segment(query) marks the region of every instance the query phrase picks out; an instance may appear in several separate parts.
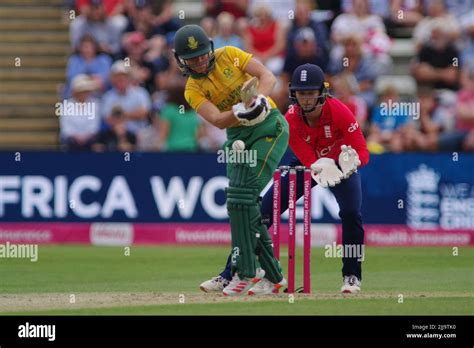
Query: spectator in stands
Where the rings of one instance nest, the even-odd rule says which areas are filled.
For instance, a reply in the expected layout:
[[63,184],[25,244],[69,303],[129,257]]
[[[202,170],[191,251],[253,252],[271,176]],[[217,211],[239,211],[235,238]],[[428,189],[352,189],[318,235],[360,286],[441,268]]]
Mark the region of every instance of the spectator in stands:
[[382,145],[391,152],[401,152],[403,149],[403,144],[401,131],[403,126],[411,122],[411,115],[406,114],[402,108],[396,108],[395,105],[400,102],[400,97],[398,91],[392,86],[388,86],[382,93],[380,97],[380,102],[374,107],[371,118],[371,124],[368,138],[367,139],[369,151],[373,143]]
[[66,105],[73,107],[63,107],[60,114],[60,139],[62,147],[67,150],[74,151],[85,151],[90,150],[92,145],[99,130],[101,120],[99,114],[99,102],[96,98],[92,97],[92,92],[99,88],[96,80],[84,74],[79,74],[72,81],[72,97],[66,100]]
[[341,42],[343,46],[343,57],[336,60],[332,59],[329,65],[328,74],[333,76],[344,72],[349,73],[354,75],[358,83],[359,94],[364,100],[369,108],[374,104],[376,96],[374,89],[374,82],[380,71],[375,61],[368,55],[362,51],[362,38],[357,34],[353,33],[348,35],[341,39]]
[[247,16],[251,17],[254,12],[255,8],[263,5],[268,7],[271,11],[273,20],[274,18],[284,30],[287,31],[293,21],[296,4],[296,0],[249,0],[249,5],[247,9]]
[[233,15],[237,19],[241,18],[246,17],[246,10],[248,7],[248,0],[205,0],[204,4],[205,8],[206,16],[213,18],[216,18],[219,14],[223,12],[227,12]]
[[443,0],[430,0],[427,4],[427,16],[422,19],[416,26],[413,33],[413,39],[418,50],[427,43],[430,39],[433,27],[439,23],[443,23],[444,29],[448,36],[448,40],[451,42],[455,42],[459,38],[460,30],[457,19],[448,12],[447,11]]
[[[153,7],[155,3],[148,0],[134,0],[132,6],[130,6],[130,15],[128,24],[125,30],[126,33],[134,32],[138,31],[143,33],[148,42],[149,49],[147,51],[145,60],[152,61],[158,58],[166,47],[166,35],[171,32],[175,31],[180,28],[180,23],[177,19],[170,17],[169,13],[163,18],[155,15]],[[168,1],[164,1],[163,8],[168,13],[171,5]],[[127,35],[125,35],[122,43],[124,46]],[[165,22],[161,21],[168,20]]]
[[200,135],[198,138],[199,143],[199,147],[202,151],[209,152],[215,152],[221,149],[227,138],[226,130],[216,127],[204,119],[200,118],[201,123],[200,130]]
[[200,25],[204,30],[208,36],[209,38],[213,38],[216,34],[216,30],[217,24],[215,19],[211,17],[205,17],[201,19],[200,24]]
[[111,69],[111,79],[113,88],[104,94],[102,101],[102,114],[104,119],[108,124],[112,113],[113,106],[119,106],[122,108],[128,130],[135,134],[148,125],[148,117],[151,106],[150,96],[144,88],[137,86],[132,86],[130,82],[130,67],[126,65],[124,61],[119,60],[114,63]]
[[129,13],[130,17],[127,25],[126,32],[130,32],[139,31],[143,32],[146,38],[149,39],[156,35],[166,36],[170,32],[178,31],[182,23],[178,19],[174,17],[172,9],[172,1],[168,0],[161,1],[143,0],[133,0],[131,6],[129,6]]
[[148,48],[148,43],[143,33],[141,32],[133,32],[128,34],[124,40],[124,49],[126,56],[129,60],[131,68],[131,73],[135,78],[137,84],[145,88],[149,93],[153,93],[155,89],[154,82],[154,63],[145,60],[145,53]]
[[331,53],[331,59],[340,59],[343,55],[343,51],[342,42],[346,36],[356,32],[362,40],[362,47],[365,54],[370,54],[380,64],[379,69],[385,68],[379,73],[386,73],[389,69],[391,65],[391,60],[388,53],[391,45],[391,43],[386,33],[386,29],[381,17],[370,13],[368,0],[353,0],[352,13],[344,13],[338,16],[334,21],[331,28],[331,38],[334,44]]
[[189,107],[184,97],[184,88],[169,90],[169,96],[168,101],[159,113],[158,130],[158,137],[160,142],[159,149],[163,151],[174,152],[178,151],[185,152],[194,152],[198,150],[198,135],[200,127],[200,122],[196,112]]
[[[380,13],[375,13],[371,7],[371,5],[375,4],[380,1],[358,0],[343,0],[342,5],[343,13],[336,18],[331,28],[331,39],[337,43],[341,34],[343,36],[349,32],[355,30],[361,30],[363,34],[368,31],[369,28],[376,27],[382,31],[386,31]],[[355,24],[355,27],[348,27],[344,24],[350,24]],[[385,7],[387,5],[381,5]]]
[[111,114],[108,120],[109,128],[100,132],[97,137],[96,140],[92,146],[93,150],[98,152],[109,151],[129,152],[135,150],[136,140],[135,134],[129,131],[126,126],[127,120],[123,110],[120,106],[116,106],[111,109]]
[[318,52],[320,53],[321,57],[327,57],[323,59],[328,59],[329,55],[329,37],[327,28],[324,23],[315,21],[311,16],[313,8],[312,7],[313,2],[309,0],[297,0],[296,5],[293,23],[288,32],[287,49],[287,56],[294,54],[295,49],[294,45],[295,37],[299,30],[299,29],[309,27],[313,31],[317,45]]
[[182,71],[180,70],[174,57],[173,49],[174,35],[168,35],[167,43],[168,43],[167,49],[163,55],[155,63],[155,84],[157,91],[152,95],[154,109],[159,111],[163,106],[168,98],[168,91],[186,87],[187,78],[183,76]]
[[460,17],[468,12],[473,9],[474,4],[472,0],[445,0],[443,1],[447,10],[450,14],[456,18]]
[[368,113],[367,106],[364,100],[356,95],[358,91],[358,85],[357,81],[352,74],[343,74],[335,76],[333,80],[332,91],[334,95],[350,109],[355,116],[360,127],[365,132],[367,125],[367,119]]
[[437,142],[438,136],[441,130],[441,126],[435,122],[433,116],[437,114],[439,115],[437,102],[435,98],[434,92],[431,87],[421,85],[418,89],[417,97],[420,108],[420,115],[415,121],[409,124],[404,128],[402,134],[404,151],[426,151],[430,149],[434,150]]
[[319,51],[319,46],[317,43],[314,32],[310,27],[304,27],[299,29],[297,33],[294,37],[295,43],[294,41],[295,53],[293,54],[288,54],[285,59],[283,70],[279,78],[279,88],[275,90],[275,94],[272,96],[280,110],[286,110],[288,103],[288,84],[295,69],[299,66],[306,63],[311,63],[320,66],[323,71],[326,69],[328,63],[327,56]]
[[284,53],[286,41],[286,31],[281,27],[277,21],[272,18],[272,13],[269,7],[263,4],[255,7],[254,13],[249,25],[244,35],[244,46],[246,51],[253,54],[254,58],[259,60],[270,70],[276,75],[279,75],[283,67],[284,61]]
[[70,97],[71,91],[70,85],[72,80],[79,74],[85,74],[90,76],[96,82],[99,87],[99,90],[104,91],[108,86],[108,78],[110,69],[112,62],[111,58],[107,54],[98,53],[99,46],[91,34],[85,34],[81,39],[78,47],[78,51],[69,58],[67,66],[67,73],[66,71],[67,78],[65,88],[63,93],[65,98]]
[[[390,17],[390,1],[370,0],[366,0],[367,5],[366,5],[369,10],[369,12],[385,20]],[[355,13],[357,5],[355,5],[353,0],[343,0],[341,5],[343,12],[348,13]]]
[[221,12],[217,18],[217,35],[214,36],[214,48],[217,49],[221,47],[228,46],[232,46],[237,47],[241,49],[243,48],[243,43],[241,38],[235,34],[234,28],[235,24],[235,18],[230,13],[226,12]]
[[[125,5],[127,0],[103,0],[104,9],[107,17],[122,21],[122,25],[125,25],[126,19],[124,15],[125,9]],[[86,15],[90,13],[91,9],[94,5],[94,0],[76,0],[75,3],[76,10],[82,15]]]
[[453,129],[453,116],[441,105],[446,102],[429,86],[421,86],[418,90],[418,100],[420,107],[420,117],[403,130],[403,140],[405,150],[410,151],[462,151],[463,143],[467,136],[468,132]]
[[133,32],[140,31],[145,35],[146,39],[150,39],[155,35],[163,35],[162,31],[154,24],[155,20],[151,3],[146,0],[134,0],[132,5],[128,22],[125,32]]
[[462,16],[459,20],[462,31],[462,44],[461,61],[461,65],[467,64],[470,61],[474,61],[474,8],[473,8]]
[[[474,134],[474,61],[471,61],[463,70],[461,76],[461,84],[462,88],[459,92],[457,98],[457,121],[456,126],[457,130],[471,133],[471,138],[474,137],[473,132]],[[472,139],[471,141],[470,151],[474,150]]]
[[84,14],[77,17],[71,22],[70,29],[70,38],[72,47],[76,49],[81,38],[87,33],[91,34],[98,43],[100,51],[111,55],[115,55],[119,53],[121,47],[120,40],[125,24],[123,17],[117,16],[107,17],[104,6],[103,0],[90,0]]
[[452,44],[449,33],[444,26],[445,25],[440,19],[432,28],[430,41],[423,45],[415,60],[412,62],[411,71],[418,83],[428,84],[437,89],[447,89],[456,90],[458,87],[458,73],[459,55],[457,50]]
[[[175,32],[180,28],[182,24],[180,20],[175,16],[173,8],[173,0],[146,0],[151,3],[152,11],[154,15],[154,25],[161,31],[161,35],[165,35],[171,32]],[[139,1],[134,3],[141,3]],[[187,9],[180,9],[184,11]]]
[[417,23],[423,19],[423,12],[422,7],[421,0],[392,0],[390,4],[390,10],[391,12],[390,19],[394,24],[406,27],[414,27]]

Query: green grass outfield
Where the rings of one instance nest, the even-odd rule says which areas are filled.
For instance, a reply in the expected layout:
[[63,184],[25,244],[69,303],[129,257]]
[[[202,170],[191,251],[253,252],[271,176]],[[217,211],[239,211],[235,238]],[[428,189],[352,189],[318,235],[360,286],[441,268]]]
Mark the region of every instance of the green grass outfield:
[[[0,259],[0,314],[136,314],[159,315],[281,315],[427,315],[474,314],[474,248],[459,248],[459,255],[454,257],[452,247],[381,248],[367,247],[365,255],[362,293],[355,296],[344,296],[339,293],[341,282],[341,260],[337,258],[325,258],[323,248],[313,248],[312,261],[312,279],[313,291],[311,295],[297,294],[292,299],[287,293],[263,298],[247,297],[229,298],[216,294],[207,294],[200,292],[198,287],[201,282],[217,274],[224,265],[229,248],[223,247],[179,247],[175,246],[145,247],[132,246],[128,257],[123,247],[61,246],[39,246],[39,257],[37,262],[32,262],[28,259]],[[298,249],[297,286],[301,286],[301,250]],[[284,256],[281,263],[285,269],[287,260]]]

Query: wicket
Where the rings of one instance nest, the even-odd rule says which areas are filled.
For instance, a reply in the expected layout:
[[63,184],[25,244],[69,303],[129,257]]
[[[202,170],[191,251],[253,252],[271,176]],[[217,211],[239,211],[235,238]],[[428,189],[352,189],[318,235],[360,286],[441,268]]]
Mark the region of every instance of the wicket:
[[279,261],[280,257],[280,229],[281,225],[280,221],[281,215],[281,180],[282,172],[289,172],[289,182],[288,191],[289,189],[288,208],[289,213],[288,226],[288,293],[295,293],[295,253],[296,221],[297,171],[304,171],[303,195],[304,199],[303,231],[304,229],[303,246],[303,293],[311,293],[311,275],[310,270],[311,248],[311,170],[303,166],[290,167],[288,166],[279,166],[274,173],[274,186],[272,207],[273,209],[273,229],[272,236],[275,256]]

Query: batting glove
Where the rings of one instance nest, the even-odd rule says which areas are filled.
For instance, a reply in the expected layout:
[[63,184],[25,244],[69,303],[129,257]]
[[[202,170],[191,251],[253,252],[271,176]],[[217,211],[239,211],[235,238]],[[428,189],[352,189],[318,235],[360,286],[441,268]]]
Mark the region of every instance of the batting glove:
[[259,123],[263,122],[266,118],[270,112],[271,108],[270,103],[264,95],[258,95],[255,101],[252,106],[247,109],[243,102],[237,104],[232,107],[233,112],[236,118],[240,121],[241,125],[246,126],[252,126]]

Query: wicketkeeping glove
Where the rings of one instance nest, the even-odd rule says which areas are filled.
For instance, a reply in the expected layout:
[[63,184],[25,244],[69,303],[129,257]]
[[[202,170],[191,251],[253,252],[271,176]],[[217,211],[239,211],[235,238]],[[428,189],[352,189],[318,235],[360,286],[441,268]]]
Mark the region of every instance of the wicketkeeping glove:
[[342,170],[345,180],[356,171],[361,162],[357,153],[351,146],[341,145],[341,151],[338,162],[340,167]]
[[267,99],[264,95],[258,95],[254,103],[250,108],[246,109],[245,104],[242,102],[237,104],[232,107],[233,112],[236,118],[240,121],[241,125],[246,126],[252,126],[259,123],[263,122],[266,118],[270,112],[271,107]]
[[339,169],[336,164],[334,160],[330,158],[323,158],[325,157],[319,159],[311,165],[312,175],[315,181],[320,185],[325,188],[329,187],[333,187],[341,182],[343,177],[343,173]]

